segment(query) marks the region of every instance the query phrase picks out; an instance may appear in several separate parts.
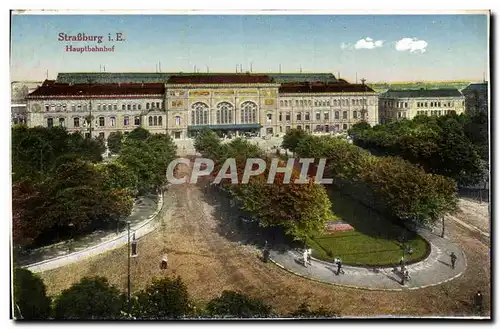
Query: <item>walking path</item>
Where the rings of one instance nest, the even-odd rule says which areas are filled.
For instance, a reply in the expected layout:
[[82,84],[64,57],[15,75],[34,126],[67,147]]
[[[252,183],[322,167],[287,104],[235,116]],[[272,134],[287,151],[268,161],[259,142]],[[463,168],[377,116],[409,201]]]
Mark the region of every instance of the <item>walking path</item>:
[[[402,287],[400,268],[389,268],[359,267],[343,265],[344,274],[336,275],[337,265],[329,262],[313,259],[308,267],[303,266],[303,260],[302,250],[283,250],[273,249],[270,253],[270,260],[280,267],[292,273],[312,280],[335,285],[372,290],[384,290],[395,291],[419,289],[440,284],[457,278],[465,271],[467,264],[465,255],[461,249],[449,241],[426,229],[418,229],[417,232],[431,244],[431,251],[428,257],[421,262],[406,266],[412,279]],[[450,252],[454,252],[457,257],[455,269],[451,268]]]
[[[76,262],[85,258],[106,252],[122,246],[128,242],[128,234],[126,226],[119,231],[121,232],[96,231],[91,234],[77,239],[73,241],[66,241],[34,250],[28,254],[17,257],[15,263],[33,272],[42,272]],[[163,205],[163,196],[159,194],[158,198],[151,196],[144,196],[139,198],[135,203],[130,216],[124,221],[130,221],[131,233],[131,237],[134,233],[137,239],[155,229],[158,223],[154,220],[161,209]]]

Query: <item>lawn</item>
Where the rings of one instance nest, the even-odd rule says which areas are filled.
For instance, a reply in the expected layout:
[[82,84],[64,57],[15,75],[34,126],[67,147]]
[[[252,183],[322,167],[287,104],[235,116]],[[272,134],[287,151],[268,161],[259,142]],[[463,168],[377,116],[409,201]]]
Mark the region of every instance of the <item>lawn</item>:
[[356,230],[352,231],[337,232],[311,237],[309,243],[313,251],[313,257],[329,261],[336,257],[342,258],[343,264],[381,266],[387,266],[398,264],[403,254],[403,246],[409,246],[414,252],[405,255],[405,260],[410,263],[418,261],[426,257],[430,249],[427,242],[416,234],[404,228],[389,221],[376,212],[366,207],[347,196],[342,194],[337,190],[329,190],[329,195],[333,205],[332,210],[341,220],[351,225]]

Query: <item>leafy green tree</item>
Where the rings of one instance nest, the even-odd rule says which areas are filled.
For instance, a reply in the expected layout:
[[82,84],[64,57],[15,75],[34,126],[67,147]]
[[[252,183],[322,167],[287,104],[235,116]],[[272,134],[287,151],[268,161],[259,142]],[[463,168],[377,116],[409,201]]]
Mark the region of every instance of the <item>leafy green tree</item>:
[[107,145],[110,152],[114,154],[119,154],[120,152],[121,147],[123,138],[123,135],[121,131],[116,131],[118,132],[111,132],[108,137],[107,141]]
[[151,133],[147,130],[141,127],[137,127],[126,136],[126,140],[129,141],[129,140],[144,141],[148,139],[151,135]]
[[[266,227],[280,226],[285,229],[285,233],[295,239],[304,241],[308,236],[323,232],[326,222],[337,219],[331,211],[331,202],[323,186],[315,183],[311,178],[307,184],[299,184],[294,181],[299,178],[299,173],[293,170],[289,184],[284,184],[284,173],[278,173],[273,184],[267,184],[268,170],[260,175],[251,177],[248,184],[230,185],[231,192],[241,204],[241,209],[259,219],[259,225]],[[242,171],[242,166],[238,169]]]
[[296,152],[296,149],[300,141],[305,138],[308,134],[304,130],[300,129],[291,129],[291,130],[287,132],[283,138],[282,144],[282,148],[287,149],[293,152]]
[[21,268],[16,268],[13,273],[13,284],[14,290],[13,292],[14,312],[16,319],[33,320],[39,320],[46,319],[50,316],[51,306],[51,299],[46,294],[46,288],[41,278],[37,276],[28,270]]
[[210,300],[206,307],[209,315],[213,317],[229,317],[248,318],[257,317],[261,318],[269,316],[272,311],[271,307],[265,304],[262,300],[250,297],[239,292],[224,290],[220,296],[214,299]]
[[312,309],[309,304],[308,304],[304,302],[294,311],[290,314],[292,317],[309,318],[325,318],[338,317],[339,315],[337,312],[321,307],[317,309]]
[[194,146],[196,151],[202,154],[202,156],[206,158],[211,158],[213,161],[216,157],[218,159],[224,157],[221,153],[222,149],[220,139],[214,131],[205,128],[200,131],[196,136],[194,140]]
[[166,319],[179,318],[190,315],[193,309],[188,293],[186,285],[182,281],[180,277],[173,279],[166,277],[162,278],[153,278],[152,283],[145,289],[136,294],[136,301],[133,306],[133,315],[140,319]]
[[102,277],[84,277],[80,282],[73,285],[68,289],[64,290],[60,295],[56,297],[54,304],[54,315],[55,319],[78,320],[93,320],[116,319],[121,317],[121,311],[124,307],[123,303],[124,299],[120,294],[117,288],[109,284],[106,278]]

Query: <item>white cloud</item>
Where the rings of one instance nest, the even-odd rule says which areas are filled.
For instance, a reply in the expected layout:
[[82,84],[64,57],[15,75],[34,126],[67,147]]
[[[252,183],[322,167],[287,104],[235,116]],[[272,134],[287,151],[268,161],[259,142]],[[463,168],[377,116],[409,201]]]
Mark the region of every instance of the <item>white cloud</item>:
[[355,45],[354,46],[355,49],[371,49],[378,48],[383,46],[383,40],[379,40],[375,41],[371,38],[368,37],[357,41]]
[[351,49],[352,49],[352,45],[351,45],[347,43],[341,43],[340,49],[341,48],[342,50]]
[[414,52],[419,51],[422,53],[426,52],[426,48],[428,44],[425,40],[419,40],[416,38],[402,38],[401,40],[397,41],[395,47],[397,51],[407,51]]

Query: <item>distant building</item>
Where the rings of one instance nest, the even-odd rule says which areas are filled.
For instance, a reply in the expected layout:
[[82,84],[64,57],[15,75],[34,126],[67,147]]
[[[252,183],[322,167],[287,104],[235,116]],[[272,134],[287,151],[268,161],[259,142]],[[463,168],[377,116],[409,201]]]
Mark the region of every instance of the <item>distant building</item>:
[[456,89],[419,89],[417,90],[389,90],[379,96],[379,114],[381,123],[404,119],[412,119],[418,115],[436,116],[445,115],[453,111],[457,114],[463,113],[465,108],[465,96]]
[[130,131],[140,126],[154,133],[167,133],[175,139],[192,138],[200,129],[207,128],[223,133],[235,135],[245,132],[253,132],[263,136],[282,134],[293,128],[303,129],[312,132],[324,133],[346,131],[355,123],[365,121],[373,125],[378,124],[378,95],[366,84],[353,84],[338,80],[330,73],[303,74],[291,73],[280,74],[226,73],[189,74],[161,73],[61,73],[56,80],[46,80],[41,87],[28,95],[27,126],[65,126],[70,132],[79,131],[88,135],[92,127],[92,136],[107,138],[112,131]]
[[26,96],[31,92],[32,92],[41,85],[41,82],[33,81],[15,81],[11,83],[11,123],[14,124],[22,123],[26,123],[27,113],[27,104]]
[[465,97],[465,111],[470,114],[481,111],[487,113],[488,113],[488,82],[482,83],[472,83],[462,90],[462,93]]

